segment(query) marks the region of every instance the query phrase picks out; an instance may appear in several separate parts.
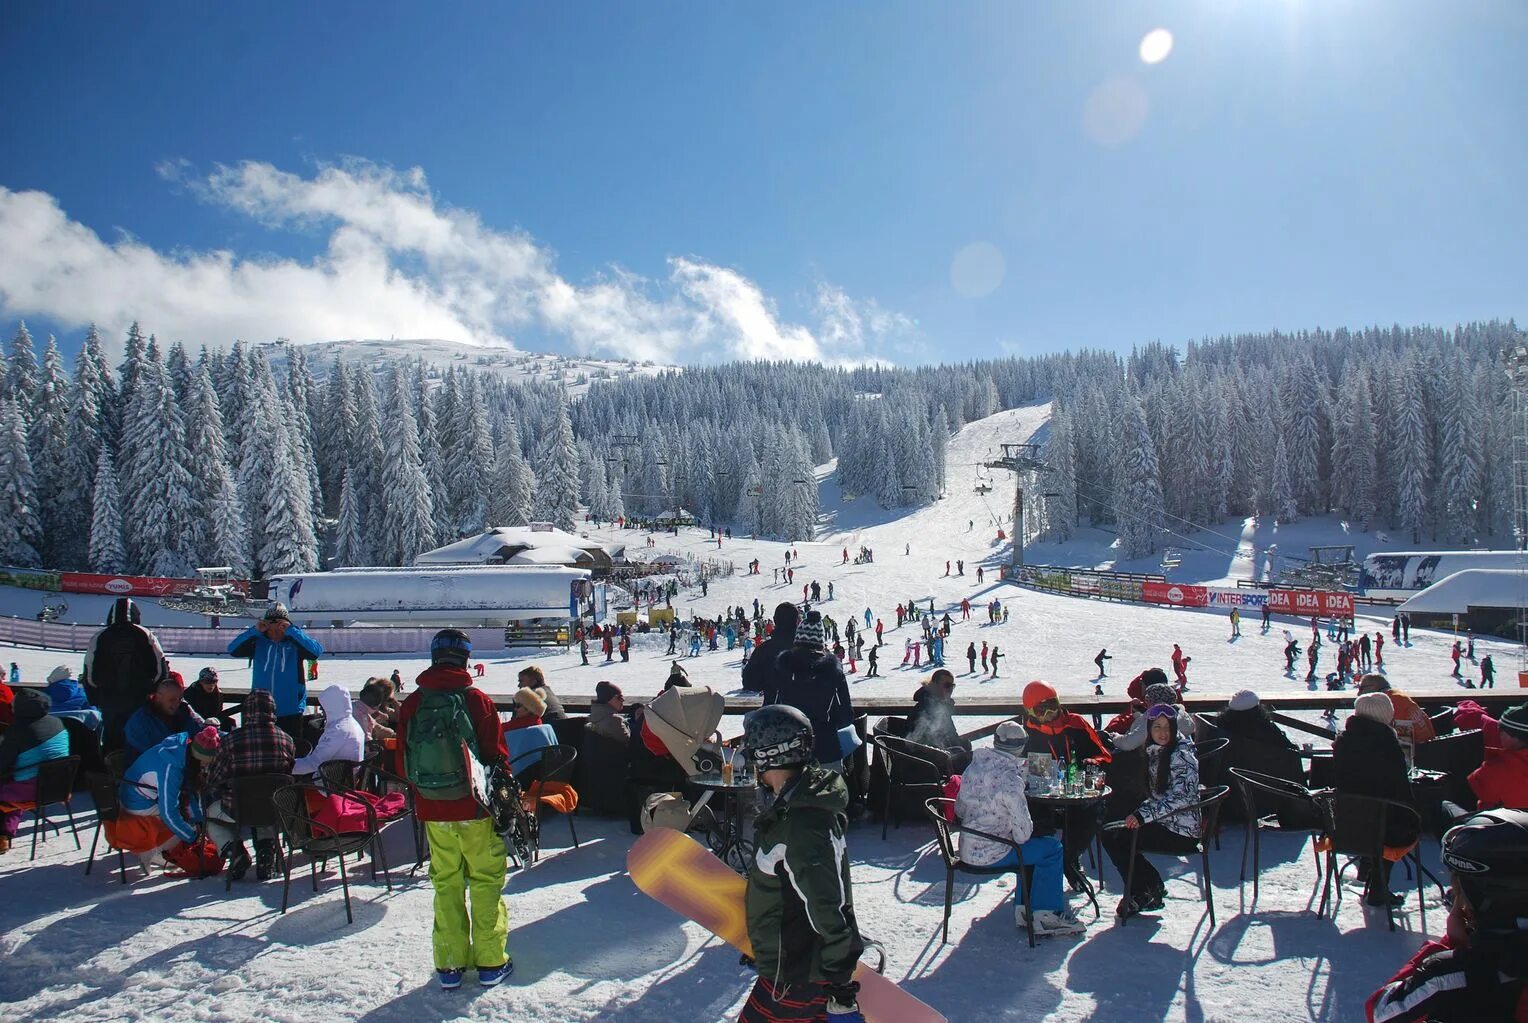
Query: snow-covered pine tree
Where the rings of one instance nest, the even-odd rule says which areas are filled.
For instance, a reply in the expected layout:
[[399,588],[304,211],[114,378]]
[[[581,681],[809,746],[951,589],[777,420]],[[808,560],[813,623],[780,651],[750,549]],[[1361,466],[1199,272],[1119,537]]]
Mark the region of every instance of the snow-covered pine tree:
[[63,533],[54,540],[58,568],[85,569],[89,564],[89,527],[93,514],[93,494],[98,458],[109,428],[104,408],[106,404],[115,400],[115,392],[98,333],[93,325],[76,360],[70,389],[64,460],[59,481],[58,521],[64,525]]
[[1126,559],[1142,557],[1158,550],[1165,512],[1156,451],[1140,401],[1132,395],[1126,399],[1125,416],[1120,424],[1118,462],[1115,478],[1115,516],[1118,524],[1119,558]]
[[45,350],[41,372],[37,376],[31,402],[32,416],[28,434],[29,452],[31,456],[42,545],[40,552],[44,565],[60,566],[68,521],[65,517],[64,488],[68,455],[68,429],[69,405],[68,380],[55,338],[50,335]]
[[1428,515],[1432,457],[1429,426],[1426,407],[1426,366],[1414,351],[1407,359],[1400,373],[1396,397],[1390,447],[1394,456],[1396,502],[1399,526],[1405,529],[1415,544],[1431,526]]
[[199,364],[188,368],[185,398],[187,446],[192,455],[196,470],[193,479],[194,506],[202,511],[193,519],[194,547],[199,566],[226,566],[247,572],[250,563],[249,534],[243,502],[227,460],[224,423],[220,405],[207,366]]
[[109,446],[102,444],[99,451],[97,469],[93,483],[92,505],[88,549],[89,566],[94,572],[113,575],[126,572],[128,561],[124,538],[118,482]]
[[758,463],[750,450],[747,463],[742,472],[742,487],[732,521],[735,528],[750,534],[758,534],[763,532],[762,513],[762,474]]
[[36,497],[24,421],[17,404],[9,399],[0,399],[0,563],[23,567],[38,567],[41,563],[40,552],[41,530],[36,508]]
[[423,466],[409,380],[400,366],[394,369],[390,391],[390,410],[383,433],[384,456],[381,494],[385,495],[381,517],[380,552],[386,564],[411,565],[415,556],[434,546],[433,503]]
[[336,567],[353,567],[372,564],[370,548],[362,528],[359,497],[352,481],[352,474],[347,470],[343,474],[335,536],[334,560]]
[[338,359],[331,371],[323,391],[323,428],[316,432],[316,453],[324,496],[324,509],[326,514],[338,514],[342,479],[349,466],[349,445],[356,432],[356,408],[349,364]]
[[1267,487],[1268,512],[1278,524],[1285,524],[1299,520],[1298,504],[1294,496],[1294,486],[1288,451],[1282,433],[1276,438],[1274,456],[1271,463],[1271,477]]
[[197,505],[183,418],[165,369],[156,362],[146,361],[137,381],[124,423],[124,451],[130,453],[131,475],[125,473],[128,493],[153,496],[134,505],[134,514],[127,519],[129,552],[146,574],[165,577],[188,577],[196,567],[199,526],[204,510]]
[[451,477],[447,459],[441,446],[442,427],[438,419],[438,393],[432,393],[424,374],[422,362],[417,364],[413,388],[417,397],[417,425],[420,441],[421,463],[432,500],[433,523],[432,528],[435,543],[444,544],[452,542],[464,535],[452,513],[453,496],[458,482]]
[[130,402],[145,362],[148,358],[148,340],[143,334],[138,323],[134,321],[129,329],[124,348],[124,358],[118,369],[118,378],[119,390],[117,404],[124,412]]
[[33,339],[24,321],[18,324],[17,330],[10,344],[7,373],[9,399],[14,403],[17,414],[22,418],[24,429],[29,428],[33,415],[33,397],[36,391],[39,371]]
[[1320,514],[1324,512],[1319,454],[1321,433],[1321,418],[1324,413],[1324,390],[1314,364],[1308,356],[1288,367],[1281,393],[1283,412],[1281,434],[1285,440],[1295,499],[1302,514]]
[[1365,529],[1374,521],[1376,512],[1376,438],[1374,428],[1374,412],[1368,376],[1362,369],[1355,369],[1343,377],[1343,397],[1334,424],[1334,440],[1331,458],[1333,468],[1332,491],[1335,506],[1355,525]]
[[779,533],[787,541],[810,540],[814,537],[818,510],[818,499],[814,465],[808,444],[792,426],[781,446],[781,462],[782,472],[775,482]]
[[166,355],[164,364],[169,380],[177,401],[184,402],[190,379],[191,365],[181,341],[176,341],[170,347]]
[[556,415],[550,425],[550,431],[541,441],[540,449],[541,459],[536,470],[537,487],[536,504],[538,518],[551,522],[559,528],[571,531],[576,528],[578,493],[577,454],[565,394],[558,406]]
[[1443,519],[1441,526],[1444,538],[1451,542],[1466,544],[1477,539],[1479,501],[1481,494],[1481,456],[1479,407],[1471,380],[1460,360],[1454,359],[1449,363],[1443,383],[1443,399],[1439,428],[1439,486],[1442,492]]
[[502,423],[499,443],[497,448],[488,513],[488,526],[526,526],[531,521],[535,484],[532,473],[522,454],[515,420],[509,416]]
[[369,536],[373,555],[380,557],[382,547],[380,536],[384,498],[382,487],[383,463],[383,446],[381,432],[381,422],[372,369],[363,366],[353,374],[355,414],[355,434],[350,440],[347,464],[354,475],[353,481],[359,500],[363,531]]
[[225,467],[206,514],[209,519],[204,557],[209,566],[228,566],[235,577],[247,577],[251,571],[249,530],[244,518],[245,505],[232,475]]
[[[496,457],[489,426],[486,399],[480,385],[469,378],[460,392],[455,433],[459,447],[441,453],[451,469],[455,494],[455,527],[463,535],[473,535],[484,530],[487,519],[490,481]],[[566,435],[571,444],[572,428],[569,422]]]
[[1052,415],[1049,432],[1041,457],[1049,468],[1044,475],[1044,491],[1057,495],[1038,502],[1043,507],[1046,538],[1058,542],[1070,540],[1074,536],[1077,522],[1077,487],[1075,454],[1071,419],[1063,410],[1056,410]]
[[322,517],[324,507],[311,411],[314,406],[313,395],[317,387],[310,370],[304,350],[299,346],[291,350],[287,368],[286,395],[290,408],[289,423],[293,430],[294,441],[298,442],[298,466],[309,487],[308,504],[311,510],[310,516]]

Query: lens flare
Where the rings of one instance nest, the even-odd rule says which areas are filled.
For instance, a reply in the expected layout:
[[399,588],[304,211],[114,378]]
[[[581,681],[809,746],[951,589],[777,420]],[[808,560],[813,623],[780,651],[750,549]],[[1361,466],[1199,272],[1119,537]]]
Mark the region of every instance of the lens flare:
[[984,297],[997,289],[1006,274],[1006,261],[1001,251],[990,242],[980,241],[966,246],[956,253],[950,266],[950,278],[952,287],[959,295],[969,298]]

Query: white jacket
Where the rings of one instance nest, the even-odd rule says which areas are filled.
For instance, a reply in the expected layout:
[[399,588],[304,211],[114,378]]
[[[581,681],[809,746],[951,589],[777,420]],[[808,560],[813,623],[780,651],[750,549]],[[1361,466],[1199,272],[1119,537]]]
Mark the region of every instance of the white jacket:
[[[1033,826],[1026,799],[1027,761],[984,747],[975,750],[970,764],[962,776],[956,811],[963,825],[1022,844],[1032,836]],[[973,865],[984,866],[998,862],[1012,850],[1007,846],[963,832],[959,844],[959,852],[962,860]]]
[[364,759],[366,736],[353,714],[351,697],[345,689],[338,685],[331,685],[320,694],[319,702],[325,713],[325,728],[311,754],[294,761],[293,774],[314,774],[322,763],[335,760],[360,761]]

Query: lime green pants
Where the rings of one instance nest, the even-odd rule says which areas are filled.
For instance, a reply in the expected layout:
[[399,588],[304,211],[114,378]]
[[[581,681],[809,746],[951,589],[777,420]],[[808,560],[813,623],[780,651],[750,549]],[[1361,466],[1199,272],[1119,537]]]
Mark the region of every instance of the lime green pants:
[[434,890],[433,953],[435,968],[496,967],[507,961],[508,911],[502,896],[506,878],[506,848],[487,817],[471,821],[449,822],[425,822],[430,848],[429,874]]

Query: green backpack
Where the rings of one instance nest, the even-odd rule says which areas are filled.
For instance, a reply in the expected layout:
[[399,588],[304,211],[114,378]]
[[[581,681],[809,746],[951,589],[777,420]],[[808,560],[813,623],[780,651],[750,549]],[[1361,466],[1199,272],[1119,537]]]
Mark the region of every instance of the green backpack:
[[466,756],[478,757],[475,729],[468,713],[464,691],[445,692],[426,690],[408,724],[405,748],[405,772],[408,779],[425,799],[448,800],[466,798],[473,794]]

